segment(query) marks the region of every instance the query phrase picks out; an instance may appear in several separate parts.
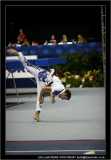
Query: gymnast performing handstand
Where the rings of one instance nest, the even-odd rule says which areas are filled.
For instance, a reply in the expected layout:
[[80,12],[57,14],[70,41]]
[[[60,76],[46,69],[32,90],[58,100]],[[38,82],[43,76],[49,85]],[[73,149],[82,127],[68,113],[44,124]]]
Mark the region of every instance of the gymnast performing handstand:
[[35,66],[29,63],[23,55],[22,52],[18,52],[17,50],[12,49],[8,49],[7,52],[10,53],[14,54],[14,55],[18,56],[19,59],[23,66],[33,75],[36,80],[37,84],[37,96],[36,111],[34,117],[34,118],[37,122],[41,122],[39,115],[40,115],[41,110],[43,106],[44,100],[44,95],[46,91],[50,92],[51,103],[54,104],[55,102],[55,96],[57,96],[63,100],[69,100],[71,97],[71,92],[68,90],[66,90],[65,86],[64,86],[59,78],[54,75],[54,69],[51,69],[50,72],[37,66]]

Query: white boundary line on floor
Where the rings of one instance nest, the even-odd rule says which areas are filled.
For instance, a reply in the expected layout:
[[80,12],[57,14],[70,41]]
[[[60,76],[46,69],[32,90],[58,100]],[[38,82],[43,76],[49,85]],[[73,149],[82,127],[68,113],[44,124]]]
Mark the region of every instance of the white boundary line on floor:
[[10,152],[11,153],[12,152],[17,153],[15,152],[19,153],[18,152],[24,153],[23,152],[25,153],[26,152],[87,152],[91,151],[100,152],[105,152],[105,150],[95,150],[91,149],[93,150],[39,150],[25,151],[6,151],[7,153]]

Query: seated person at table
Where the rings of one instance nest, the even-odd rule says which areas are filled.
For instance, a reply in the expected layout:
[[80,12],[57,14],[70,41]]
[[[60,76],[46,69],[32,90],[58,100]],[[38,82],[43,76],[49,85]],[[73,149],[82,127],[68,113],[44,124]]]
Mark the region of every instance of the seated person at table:
[[62,44],[67,44],[68,40],[67,39],[67,35],[63,34],[65,35],[62,35],[62,40],[60,41],[64,43]]
[[51,102],[52,104],[55,103],[55,96],[57,96],[63,100],[69,100],[71,97],[71,92],[68,90],[66,90],[65,86],[64,86],[59,78],[54,75],[54,69],[51,69],[50,72],[37,66],[35,66],[29,63],[23,55],[22,52],[19,52],[13,49],[8,49],[7,52],[10,53],[14,54],[14,55],[18,56],[19,59],[23,66],[35,77],[37,84],[37,89],[38,95],[37,95],[36,112],[34,118],[36,121],[41,122],[39,116],[40,113],[43,106],[45,96],[44,95],[46,91],[47,93],[47,91],[51,93],[50,98],[51,98]]
[[21,37],[19,35],[17,38],[17,45],[22,45],[23,43],[23,41],[21,41]]
[[78,37],[78,41],[76,42],[81,43],[85,43],[86,41],[83,37],[83,36],[79,34],[77,37]]
[[55,35],[51,35],[51,38],[50,43],[57,44],[57,43],[55,39]]

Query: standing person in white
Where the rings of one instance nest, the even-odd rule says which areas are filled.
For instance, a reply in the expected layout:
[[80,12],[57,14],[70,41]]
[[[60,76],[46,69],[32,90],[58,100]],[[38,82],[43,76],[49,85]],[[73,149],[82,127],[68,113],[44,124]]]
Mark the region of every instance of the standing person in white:
[[36,112],[34,118],[36,120],[39,122],[41,122],[40,117],[39,119],[39,115],[43,106],[44,100],[44,95],[46,91],[47,91],[51,92],[50,99],[51,97],[51,102],[52,104],[55,103],[55,99],[53,98],[56,96],[60,96],[58,97],[65,100],[69,100],[71,98],[71,94],[69,90],[66,90],[64,86],[60,80],[60,79],[55,76],[54,73],[54,69],[49,70],[52,72],[48,72],[48,71],[37,66],[35,66],[29,63],[23,55],[22,52],[18,52],[17,50],[12,49],[8,49],[7,52],[10,53],[14,54],[14,55],[18,56],[19,59],[23,66],[35,77],[37,84],[37,91],[38,95],[37,95]]

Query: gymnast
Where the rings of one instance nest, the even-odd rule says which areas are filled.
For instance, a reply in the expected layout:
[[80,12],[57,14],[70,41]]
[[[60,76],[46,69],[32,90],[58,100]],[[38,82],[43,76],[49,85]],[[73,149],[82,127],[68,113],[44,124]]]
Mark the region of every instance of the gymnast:
[[63,100],[69,100],[71,97],[71,92],[68,90],[66,90],[65,86],[64,86],[59,78],[54,75],[55,70],[54,69],[50,69],[50,72],[37,66],[35,66],[29,63],[23,55],[22,52],[18,52],[17,50],[13,49],[8,49],[7,52],[10,53],[14,54],[14,55],[18,56],[19,59],[23,66],[33,75],[36,80],[37,84],[37,96],[36,111],[34,117],[34,118],[37,122],[41,122],[39,115],[40,115],[41,110],[43,106],[45,96],[44,98],[45,91],[46,93],[47,91],[51,93],[50,96],[51,102],[53,105],[56,101],[55,100],[55,96],[57,96]]

